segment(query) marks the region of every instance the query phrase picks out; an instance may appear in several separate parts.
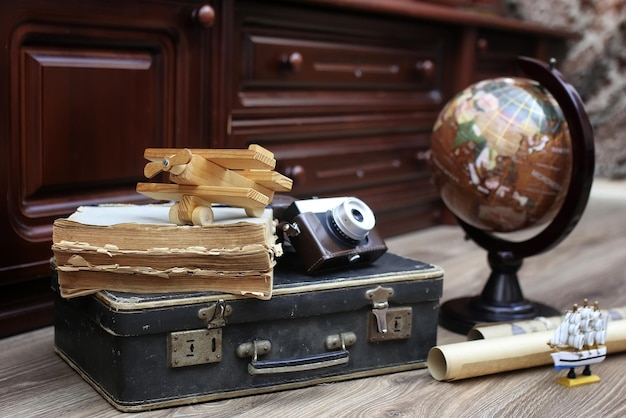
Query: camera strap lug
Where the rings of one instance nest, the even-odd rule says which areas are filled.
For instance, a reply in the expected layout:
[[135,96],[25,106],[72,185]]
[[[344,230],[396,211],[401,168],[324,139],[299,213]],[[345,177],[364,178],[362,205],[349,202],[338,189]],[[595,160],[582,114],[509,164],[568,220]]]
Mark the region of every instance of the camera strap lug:
[[299,227],[296,222],[292,223],[288,222],[284,221],[284,222],[279,223],[278,228],[289,237],[298,236],[301,232]]
[[394,294],[394,292],[392,288],[383,287],[379,285],[377,288],[366,291],[366,297],[372,301],[373,308],[372,312],[376,319],[378,332],[383,334],[387,332],[387,312],[389,307],[388,298]]

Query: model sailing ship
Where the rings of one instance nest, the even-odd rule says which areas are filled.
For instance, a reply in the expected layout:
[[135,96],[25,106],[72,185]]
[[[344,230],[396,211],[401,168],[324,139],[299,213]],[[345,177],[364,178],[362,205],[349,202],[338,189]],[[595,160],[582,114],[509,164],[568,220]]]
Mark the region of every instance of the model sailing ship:
[[[562,322],[556,330],[548,343],[555,351],[551,354],[556,370],[570,369],[567,378],[560,378],[556,381],[567,386],[596,382],[600,380],[598,376],[592,375],[590,365],[599,363],[605,359],[607,351],[605,343],[609,315],[600,310],[597,300],[592,307],[587,304],[589,300],[585,299],[582,308],[575,303],[572,310],[567,312]],[[576,378],[575,367],[584,367],[583,374],[584,378],[575,383],[573,382]]]

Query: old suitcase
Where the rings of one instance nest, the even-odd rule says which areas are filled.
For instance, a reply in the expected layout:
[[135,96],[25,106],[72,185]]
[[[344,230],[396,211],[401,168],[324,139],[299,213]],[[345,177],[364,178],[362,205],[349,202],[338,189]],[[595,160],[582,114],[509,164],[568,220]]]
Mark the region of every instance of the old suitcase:
[[140,295],[102,291],[94,295],[66,300],[56,296],[55,351],[114,406],[123,411],[143,410],[301,387],[320,383],[401,371],[423,367],[429,349],[436,344],[437,316],[444,272],[438,267],[387,253],[370,266],[328,273],[322,277],[303,275],[288,257],[276,267],[274,296],[268,301],[211,293],[165,294]]

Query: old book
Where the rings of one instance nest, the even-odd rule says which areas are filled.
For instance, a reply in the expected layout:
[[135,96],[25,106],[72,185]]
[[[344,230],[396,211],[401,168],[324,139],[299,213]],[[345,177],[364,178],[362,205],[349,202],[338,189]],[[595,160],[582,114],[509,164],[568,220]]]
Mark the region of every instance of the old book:
[[213,224],[202,226],[177,226],[169,222],[169,205],[103,205],[81,207],[67,219],[57,219],[53,225],[53,250],[61,295],[67,298],[93,293],[103,289],[115,291],[142,293],[202,291],[218,291],[267,299],[271,297],[275,258],[283,253],[280,244],[276,243],[275,226],[271,210],[267,209],[261,218],[248,217],[242,208],[213,207],[214,217]]

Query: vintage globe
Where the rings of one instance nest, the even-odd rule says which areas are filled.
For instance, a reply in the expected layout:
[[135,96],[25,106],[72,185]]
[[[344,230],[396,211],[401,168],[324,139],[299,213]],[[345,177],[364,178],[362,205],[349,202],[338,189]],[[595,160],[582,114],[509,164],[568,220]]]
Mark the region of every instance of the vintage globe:
[[432,136],[430,162],[434,181],[446,206],[460,219],[471,226],[490,232],[511,232],[542,224],[551,221],[560,208],[568,189],[572,164],[572,150],[568,127],[560,108],[552,96],[535,81],[521,78],[497,78],[478,82],[459,93],[444,107],[435,123]]

